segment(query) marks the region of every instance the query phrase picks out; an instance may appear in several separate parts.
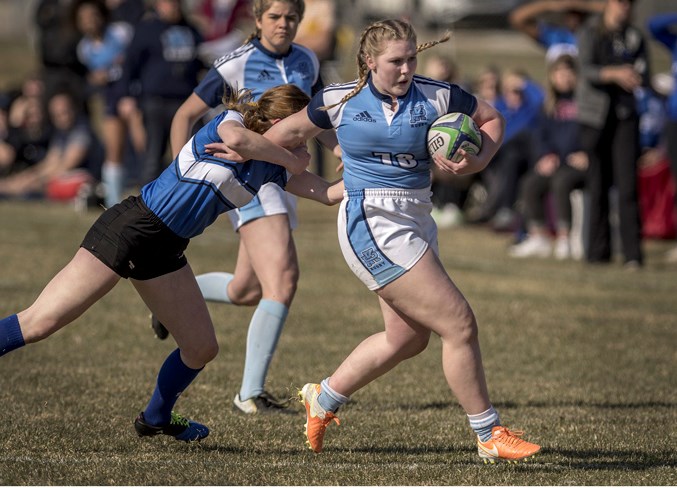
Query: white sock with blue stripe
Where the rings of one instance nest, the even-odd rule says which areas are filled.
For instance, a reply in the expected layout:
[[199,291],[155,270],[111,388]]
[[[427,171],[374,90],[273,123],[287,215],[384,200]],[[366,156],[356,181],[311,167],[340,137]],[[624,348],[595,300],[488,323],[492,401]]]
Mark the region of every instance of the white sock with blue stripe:
[[250,322],[247,338],[245,365],[240,393],[240,400],[244,400],[260,395],[264,390],[264,385],[268,370],[271,361],[288,314],[288,308],[282,303],[266,299],[261,299]]
[[349,400],[349,398],[337,392],[330,387],[328,383],[329,377],[321,381],[321,390],[318,398],[318,402],[323,409],[334,413]]
[[223,272],[212,272],[196,276],[197,281],[203,296],[206,300],[228,303],[232,303],[227,291],[228,285],[234,277],[234,274]]
[[491,405],[490,408],[483,412],[478,414],[469,414],[467,415],[470,425],[482,442],[484,442],[491,438],[492,431],[493,427],[500,425],[500,419],[498,413]]

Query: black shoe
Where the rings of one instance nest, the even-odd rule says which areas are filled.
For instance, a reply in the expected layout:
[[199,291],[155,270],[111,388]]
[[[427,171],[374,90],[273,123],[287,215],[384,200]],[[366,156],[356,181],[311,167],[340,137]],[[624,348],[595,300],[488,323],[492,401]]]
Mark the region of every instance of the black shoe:
[[171,418],[170,423],[164,426],[154,426],[146,423],[143,412],[141,412],[134,422],[135,429],[139,437],[150,436],[154,436],[160,434],[168,435],[174,437],[175,439],[187,442],[201,440],[209,435],[209,429],[205,426],[199,423],[189,420],[174,412],[171,413]]
[[286,408],[291,404],[291,399],[283,400],[279,400],[269,393],[265,391],[259,395],[245,400],[244,401],[240,399],[239,392],[235,397],[233,401],[233,408],[236,412],[250,415],[262,413],[295,413]]
[[164,340],[168,337],[169,333],[163,324],[156,318],[154,314],[151,317],[151,325],[155,335],[158,340]]

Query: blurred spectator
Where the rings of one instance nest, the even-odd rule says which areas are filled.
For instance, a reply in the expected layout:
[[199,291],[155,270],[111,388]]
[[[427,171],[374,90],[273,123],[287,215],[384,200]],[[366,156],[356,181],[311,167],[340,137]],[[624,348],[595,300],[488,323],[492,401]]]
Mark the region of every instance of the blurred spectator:
[[487,196],[477,220],[483,222],[489,221],[492,228],[497,231],[505,231],[514,230],[517,215],[514,206],[516,202],[520,180],[528,169],[533,157],[533,140],[532,131],[537,127],[543,106],[544,96],[543,88],[521,71],[508,69],[501,77],[501,92],[493,104],[506,119],[506,128],[503,144],[486,170],[482,172],[487,192]]
[[629,269],[636,269],[642,266],[641,229],[637,189],[637,163],[640,151],[639,132],[639,117],[635,92],[639,87],[649,87],[649,62],[645,39],[641,31],[631,24],[633,0],[607,0],[601,16],[588,19],[579,32],[578,40],[580,71],[577,94],[582,144],[589,157],[589,167],[586,184],[590,203],[589,235],[586,252],[587,260],[592,263],[607,263],[611,261],[612,249],[610,222],[610,190],[614,185],[618,196],[618,214],[621,248],[625,265]]
[[106,6],[110,14],[110,22],[115,23],[123,22],[133,29],[134,29],[142,18],[146,11],[145,3],[144,0],[105,0]]
[[118,97],[121,89],[117,86],[120,82],[125,53],[133,34],[133,26],[126,22],[109,22],[109,12],[103,0],[76,0],[73,13],[76,25],[83,36],[78,45],[78,58],[88,69],[87,79],[91,95],[101,97],[103,104],[102,132],[106,150],[106,157],[102,170],[102,182],[104,190],[106,207],[110,207],[121,200],[125,182],[123,158],[124,158],[127,136],[131,132],[137,154],[143,151],[145,146],[145,132],[140,111],[135,110],[125,118],[121,117],[117,109]]
[[56,92],[66,89],[72,93],[83,93],[85,89],[85,80],[86,68],[77,60],[76,47],[80,37],[70,17],[71,7],[74,0],[39,0],[35,12],[35,24],[37,28],[37,50],[41,67],[41,76],[45,84],[46,97],[50,97]]
[[26,114],[26,108],[30,100],[36,99],[44,104],[45,94],[45,86],[42,77],[37,74],[29,74],[23,81],[19,93],[14,96],[9,111],[9,125],[15,127],[19,127],[23,125]]
[[520,190],[520,202],[528,233],[527,238],[509,249],[509,255],[516,258],[537,257],[547,257],[553,254],[551,230],[548,220],[548,197],[552,195],[554,206],[554,224],[556,235],[554,253],[555,259],[567,259],[572,256],[570,234],[572,223],[571,192],[584,186],[588,160],[587,154],[581,150],[579,125],[577,119],[577,109],[574,95],[577,79],[577,68],[575,59],[570,55],[565,54],[550,63],[548,67],[548,94],[545,105],[544,115],[534,136],[536,159],[534,167],[523,179]]
[[190,18],[196,25],[204,37],[204,41],[198,48],[199,56],[206,65],[210,65],[225,52],[231,52],[243,42],[246,36],[241,27],[252,22],[249,0],[201,0],[191,13]]
[[[323,83],[337,83],[341,81],[336,64],[338,33],[336,1],[332,0],[305,0],[305,6],[303,19],[297,31],[295,42],[312,50],[320,61],[320,71]],[[314,170],[320,177],[325,175],[325,165],[324,146],[315,139],[311,145],[313,152]]]
[[[672,84],[667,90],[667,118],[665,130],[665,139],[667,147],[667,154],[671,165],[673,180],[677,179],[677,11],[653,16],[649,20],[648,27],[653,37],[667,48],[671,54],[672,64]],[[667,262],[677,263],[677,246],[670,250],[666,256]],[[677,214],[677,192],[675,192],[675,211]]]
[[[469,188],[475,180],[475,175],[460,176],[441,171],[433,164],[432,197],[433,205],[432,216],[439,228],[448,228],[460,225],[463,221],[463,207],[467,198]],[[438,54],[431,54],[425,59],[422,74],[431,78],[456,84],[463,85],[458,66],[453,60]]]
[[1,172],[4,176],[22,171],[40,162],[45,158],[51,137],[51,128],[46,116],[43,97],[28,97],[24,99],[17,99],[12,104],[20,102],[22,106],[22,115],[17,126],[9,125],[6,140],[7,145],[2,164],[5,170]]
[[7,141],[9,134],[9,124],[8,120],[9,108],[11,101],[10,97],[6,94],[0,92],[0,177],[1,177],[8,173],[14,160],[15,152],[13,147]]
[[[45,158],[26,169],[0,180],[0,196],[22,198],[46,195],[51,188],[56,188],[59,196],[64,196],[60,192],[62,182],[72,177],[74,169],[82,169],[78,174],[78,182],[83,183],[98,176],[103,158],[103,148],[94,134],[88,120],[78,109],[82,105],[76,102],[72,95],[66,92],[54,94],[48,101],[48,111],[54,130]],[[76,186],[68,196],[74,198],[77,191]]]
[[143,117],[147,140],[144,161],[139,183],[143,184],[157,177],[166,166],[169,158],[166,157],[172,119],[176,111],[198,83],[198,78],[204,66],[198,57],[198,46],[204,40],[196,28],[185,19],[180,0],[153,0],[153,11],[138,24],[132,42],[128,48],[123,71],[122,84],[125,96],[118,107],[121,116],[126,117],[131,115],[136,107],[140,107]]
[[480,71],[473,85],[473,93],[478,97],[488,102],[493,106],[496,106],[496,103],[501,94],[501,71],[496,65],[489,65]]
[[510,13],[509,20],[512,27],[528,35],[546,50],[546,61],[551,62],[564,54],[577,56],[576,37],[576,32],[589,14],[602,12],[604,5],[604,1],[594,0],[536,0],[522,4]]

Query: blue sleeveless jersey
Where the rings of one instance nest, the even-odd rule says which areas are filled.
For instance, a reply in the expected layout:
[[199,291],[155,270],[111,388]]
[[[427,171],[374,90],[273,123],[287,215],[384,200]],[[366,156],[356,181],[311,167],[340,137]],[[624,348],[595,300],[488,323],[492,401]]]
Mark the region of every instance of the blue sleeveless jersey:
[[356,95],[343,104],[324,111],[317,108],[337,102],[356,87],[356,82],[328,86],[313,97],[308,108],[309,117],[314,124],[325,129],[336,128],[344,165],[344,183],[347,190],[359,190],[367,188],[391,188],[420,189],[430,187],[432,162],[428,154],[426,141],[428,129],[437,118],[447,113],[458,112],[472,115],[477,107],[477,98],[455,85],[416,75],[407,94],[398,99],[397,113],[390,110],[390,96],[379,93],[369,78],[366,86]]
[[177,235],[186,238],[191,238],[202,233],[220,214],[245,205],[252,200],[263,184],[274,183],[284,188],[287,181],[287,173],[285,167],[262,161],[251,160],[245,163],[238,163],[214,157],[205,151],[205,145],[214,142],[222,142],[217,131],[218,126],[226,119],[242,121],[242,117],[238,112],[224,111],[213,119],[192,137],[169,167],[155,180],[144,186],[141,191],[142,199],[152,212],[156,215]]
[[323,87],[319,73],[319,62],[312,50],[293,43],[288,53],[283,55],[273,53],[262,46],[259,39],[254,39],[229,54],[215,61],[212,67],[194,91],[208,106],[213,107],[220,105],[226,89],[231,90],[250,89],[256,101],[266,89],[285,84],[294,84],[310,96]]

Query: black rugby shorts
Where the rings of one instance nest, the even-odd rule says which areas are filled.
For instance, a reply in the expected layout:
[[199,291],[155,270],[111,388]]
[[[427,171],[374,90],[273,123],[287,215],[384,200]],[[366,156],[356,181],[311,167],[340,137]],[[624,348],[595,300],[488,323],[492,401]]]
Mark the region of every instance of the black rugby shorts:
[[188,263],[184,253],[190,239],[179,237],[172,231],[154,214],[149,210],[140,197],[132,196],[106,210],[97,220],[84,237],[81,247],[89,251],[121,277],[142,280],[151,279],[180,269]]

